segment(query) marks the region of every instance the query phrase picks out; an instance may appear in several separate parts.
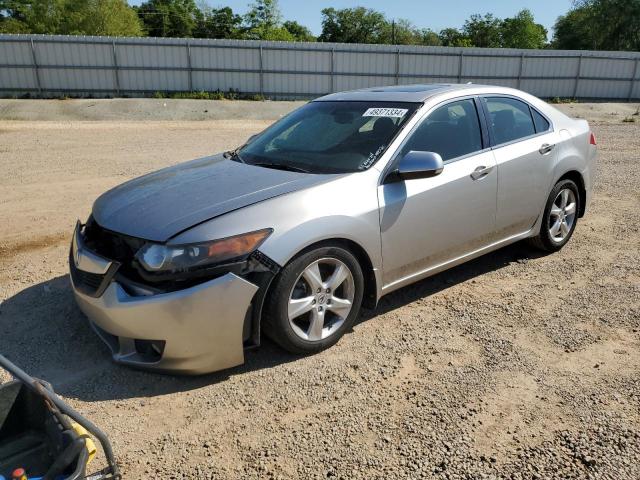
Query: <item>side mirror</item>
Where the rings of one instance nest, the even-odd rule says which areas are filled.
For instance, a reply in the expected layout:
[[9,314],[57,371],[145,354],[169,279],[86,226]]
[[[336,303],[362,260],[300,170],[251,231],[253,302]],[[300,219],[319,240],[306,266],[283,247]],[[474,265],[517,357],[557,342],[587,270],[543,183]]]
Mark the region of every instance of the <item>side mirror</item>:
[[398,167],[395,173],[400,179],[405,180],[428,178],[439,175],[443,170],[444,166],[442,158],[438,153],[421,151],[409,151],[399,162]]

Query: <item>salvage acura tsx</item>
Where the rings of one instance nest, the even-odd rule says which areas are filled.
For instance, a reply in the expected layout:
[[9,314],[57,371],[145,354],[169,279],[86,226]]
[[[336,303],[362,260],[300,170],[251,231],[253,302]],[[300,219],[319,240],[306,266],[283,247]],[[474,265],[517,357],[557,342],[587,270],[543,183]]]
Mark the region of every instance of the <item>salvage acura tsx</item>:
[[70,253],[71,279],[77,302],[100,337],[109,345],[115,361],[134,366],[187,373],[203,373],[240,365],[244,360],[244,350],[258,345],[263,332],[291,353],[314,353],[332,345],[353,325],[362,304],[373,307],[384,294],[523,238],[552,253],[567,244],[590,199],[597,145],[586,121],[572,119],[533,96],[514,89],[472,85],[414,85],[366,89],[328,95],[299,108],[235,150],[170,167],[124,183],[97,198],[87,223],[76,225]]

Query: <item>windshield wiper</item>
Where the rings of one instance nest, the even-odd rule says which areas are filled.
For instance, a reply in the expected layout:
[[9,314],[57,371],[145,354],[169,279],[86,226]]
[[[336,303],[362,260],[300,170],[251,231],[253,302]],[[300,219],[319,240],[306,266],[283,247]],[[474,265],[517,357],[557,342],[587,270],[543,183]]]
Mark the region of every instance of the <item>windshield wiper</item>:
[[306,173],[310,173],[310,171],[302,168],[290,165],[282,164],[271,162],[259,162],[257,163],[252,163],[252,165],[268,168],[276,169],[295,172]]
[[240,156],[238,152],[240,148],[236,148],[236,149],[224,152],[223,155],[226,158],[228,158],[234,161],[238,161],[241,163],[246,163]]

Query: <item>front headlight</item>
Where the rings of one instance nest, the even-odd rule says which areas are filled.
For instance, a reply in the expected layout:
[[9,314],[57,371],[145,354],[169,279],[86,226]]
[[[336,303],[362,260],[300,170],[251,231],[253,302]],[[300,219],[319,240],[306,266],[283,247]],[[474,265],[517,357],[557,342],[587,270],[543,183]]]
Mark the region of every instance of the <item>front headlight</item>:
[[158,244],[147,244],[138,251],[136,257],[139,262],[148,272],[176,272],[194,269],[220,263],[225,261],[242,257],[251,253],[259,247],[272,232],[272,228],[262,230],[208,242],[174,246],[169,246]]

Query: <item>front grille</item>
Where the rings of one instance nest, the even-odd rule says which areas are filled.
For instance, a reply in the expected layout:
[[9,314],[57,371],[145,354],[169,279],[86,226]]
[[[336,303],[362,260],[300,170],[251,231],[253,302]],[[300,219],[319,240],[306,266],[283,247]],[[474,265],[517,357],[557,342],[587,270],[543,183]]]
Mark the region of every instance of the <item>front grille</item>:
[[81,270],[75,269],[74,281],[76,281],[94,290],[98,289],[103,281],[104,275],[87,272]]
[[106,274],[97,274],[81,270],[76,267],[73,257],[72,252],[70,252],[69,259],[71,278],[76,289],[89,296],[96,297],[100,296],[108,285],[116,270],[118,265],[117,263],[112,264],[112,267],[108,270]]
[[144,240],[116,233],[102,227],[91,217],[88,221],[84,229],[84,240],[86,247],[107,259],[118,261],[124,265],[131,264],[136,253],[144,244]]

